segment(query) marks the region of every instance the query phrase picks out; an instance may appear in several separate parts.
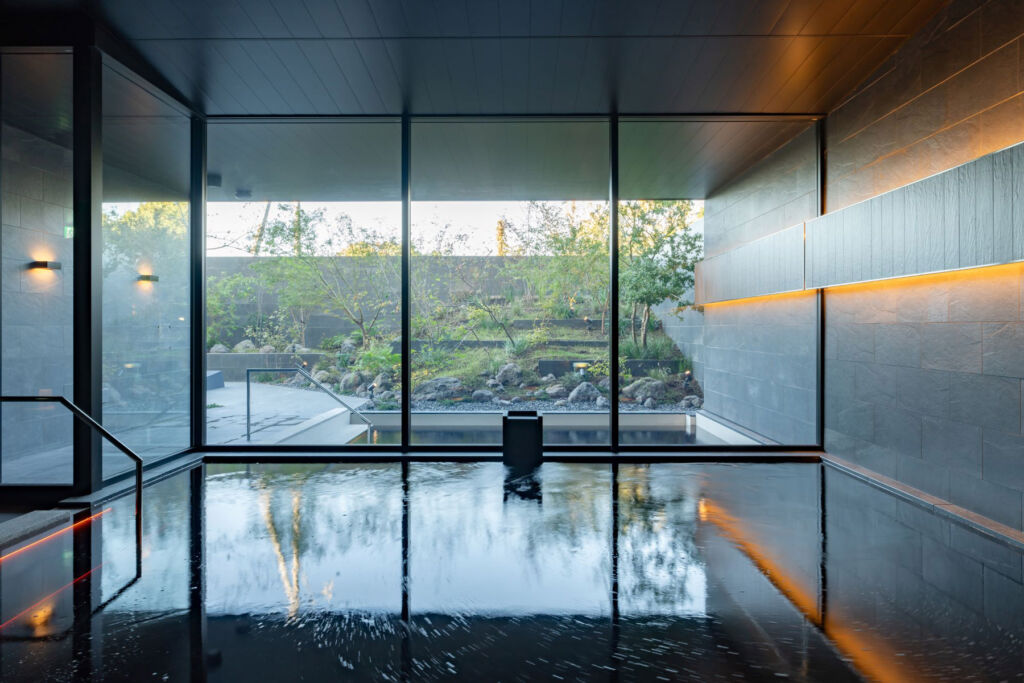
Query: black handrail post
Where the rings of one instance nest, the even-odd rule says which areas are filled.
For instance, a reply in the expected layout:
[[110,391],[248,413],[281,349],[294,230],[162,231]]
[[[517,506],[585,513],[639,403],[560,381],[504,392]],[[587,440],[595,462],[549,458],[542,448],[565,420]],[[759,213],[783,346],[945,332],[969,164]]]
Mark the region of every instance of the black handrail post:
[[134,462],[136,490],[135,496],[136,532],[136,575],[141,576],[142,515],[143,459],[118,439],[87,413],[63,396],[0,396],[0,403],[28,402],[47,403],[59,403],[69,410],[75,418],[105,439]]

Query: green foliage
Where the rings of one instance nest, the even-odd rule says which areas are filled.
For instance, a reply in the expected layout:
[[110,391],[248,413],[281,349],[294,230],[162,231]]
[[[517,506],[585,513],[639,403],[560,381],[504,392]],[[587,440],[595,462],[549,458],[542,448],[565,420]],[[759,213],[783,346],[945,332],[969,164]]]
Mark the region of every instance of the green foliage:
[[324,338],[319,345],[321,349],[328,351],[339,349],[348,341],[348,337],[340,334],[327,337]]
[[242,303],[255,302],[260,284],[256,278],[239,273],[208,280],[206,291],[207,344],[208,348],[217,343],[223,343],[243,331],[243,326],[238,323],[238,305]]
[[395,373],[401,365],[401,355],[392,352],[390,343],[384,342],[373,343],[361,352],[356,363],[358,368],[374,375],[381,373]]
[[646,347],[636,342],[629,340],[620,340],[620,353],[627,359],[662,360],[678,359],[683,358],[682,354],[671,339],[666,336],[659,335],[650,338]]
[[505,354],[510,358],[519,358],[523,356],[528,352],[532,345],[531,340],[525,335],[521,335],[512,340],[507,340],[504,345]]

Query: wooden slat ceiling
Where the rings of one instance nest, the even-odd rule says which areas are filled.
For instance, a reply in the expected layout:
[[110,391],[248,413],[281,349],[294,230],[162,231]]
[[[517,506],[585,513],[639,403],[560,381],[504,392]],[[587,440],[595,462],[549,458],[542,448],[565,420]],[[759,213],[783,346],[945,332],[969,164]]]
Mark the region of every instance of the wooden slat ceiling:
[[[613,107],[632,113],[773,112],[826,112],[949,0],[433,0],[96,0],[85,4],[147,57],[177,88],[210,115],[295,114],[541,114],[604,113]],[[46,5],[45,0],[30,3],[7,0],[6,5]]]

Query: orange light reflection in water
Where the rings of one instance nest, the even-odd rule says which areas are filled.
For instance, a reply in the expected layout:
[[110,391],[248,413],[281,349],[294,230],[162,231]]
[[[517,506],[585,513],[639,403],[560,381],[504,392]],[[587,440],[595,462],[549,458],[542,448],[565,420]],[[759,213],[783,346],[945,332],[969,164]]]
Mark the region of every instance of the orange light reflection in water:
[[27,545],[17,549],[5,555],[0,556],[0,563],[10,558],[18,555],[45,542],[83,525],[88,524],[95,519],[109,512],[112,508],[109,507],[72,525],[63,528]]
[[698,504],[699,519],[703,522],[711,522],[754,563],[768,579],[807,619],[821,627],[826,635],[845,658],[852,662],[859,672],[871,680],[898,683],[916,681],[921,678],[906,667],[898,653],[890,644],[870,633],[845,624],[833,617],[827,618],[822,626],[817,596],[812,588],[802,585],[779,566],[752,540],[754,536],[746,531],[742,521],[729,514],[725,509],[707,498],[701,498]]

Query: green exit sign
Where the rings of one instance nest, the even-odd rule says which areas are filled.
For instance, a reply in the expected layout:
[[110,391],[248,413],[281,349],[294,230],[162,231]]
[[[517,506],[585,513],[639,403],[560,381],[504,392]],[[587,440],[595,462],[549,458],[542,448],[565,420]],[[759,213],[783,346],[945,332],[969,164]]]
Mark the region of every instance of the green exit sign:
[[64,225],[64,237],[68,239],[73,238],[74,234],[74,225]]

